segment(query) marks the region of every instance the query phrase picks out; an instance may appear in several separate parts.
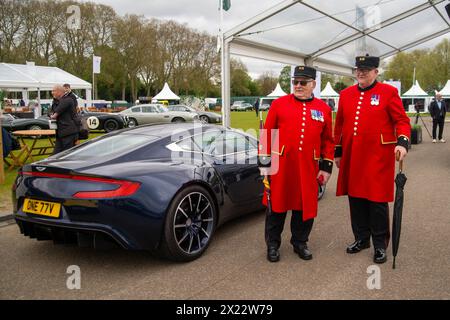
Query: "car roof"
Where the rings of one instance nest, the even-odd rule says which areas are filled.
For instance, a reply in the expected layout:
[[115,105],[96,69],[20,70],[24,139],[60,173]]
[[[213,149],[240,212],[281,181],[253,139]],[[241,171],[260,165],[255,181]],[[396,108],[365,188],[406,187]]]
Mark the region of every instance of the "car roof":
[[194,123],[183,123],[157,124],[153,124],[138,126],[134,128],[123,131],[125,133],[129,133],[147,135],[162,137],[169,136],[173,134],[177,130],[183,130],[190,131],[199,130],[205,131],[214,130],[223,130],[224,127],[216,125],[201,124],[199,121]]

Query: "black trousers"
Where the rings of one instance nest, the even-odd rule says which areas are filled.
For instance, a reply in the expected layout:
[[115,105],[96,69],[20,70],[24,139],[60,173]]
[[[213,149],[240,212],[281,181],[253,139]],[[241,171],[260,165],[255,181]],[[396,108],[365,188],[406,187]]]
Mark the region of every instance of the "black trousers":
[[66,150],[71,148],[71,147],[75,146],[75,143],[78,139],[78,133],[75,134],[63,137],[57,137],[53,154],[57,154],[58,153]]
[[436,139],[436,130],[438,126],[439,128],[438,139],[441,140],[443,135],[443,131],[444,127],[445,119],[444,117],[439,117],[441,118],[433,119],[433,123],[432,134],[433,139]]
[[389,210],[388,203],[373,202],[367,199],[357,198],[349,196],[352,229],[355,237],[355,240],[370,241],[371,235],[374,248],[379,248],[386,249],[388,245],[390,237],[389,224]]
[[[279,213],[272,212],[271,214],[266,214],[265,233],[265,237],[267,246],[274,246],[279,248],[281,244],[281,235],[283,230],[287,212]],[[302,244],[306,244],[313,225],[314,219],[310,219],[306,221],[303,221],[302,216],[302,211],[292,211],[291,222],[291,245],[297,246]]]

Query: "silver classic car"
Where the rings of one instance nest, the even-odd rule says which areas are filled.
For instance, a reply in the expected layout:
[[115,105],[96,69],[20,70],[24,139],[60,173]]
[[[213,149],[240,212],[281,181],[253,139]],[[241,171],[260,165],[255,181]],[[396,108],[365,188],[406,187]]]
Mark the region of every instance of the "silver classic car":
[[133,106],[128,109],[121,112],[119,114],[128,118],[128,127],[134,127],[138,125],[156,123],[184,122],[192,122],[199,119],[198,115],[194,113],[180,112],[169,112],[167,108],[160,104],[143,104],[141,105]]

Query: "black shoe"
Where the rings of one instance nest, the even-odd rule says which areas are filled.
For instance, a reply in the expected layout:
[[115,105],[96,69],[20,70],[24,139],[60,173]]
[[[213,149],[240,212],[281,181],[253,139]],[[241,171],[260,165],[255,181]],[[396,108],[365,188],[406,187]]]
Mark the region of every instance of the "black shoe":
[[387,257],[386,250],[381,248],[377,248],[375,249],[374,258],[374,262],[380,264],[381,264],[387,261]]
[[280,260],[280,256],[278,248],[274,247],[268,247],[267,254],[267,259],[271,262],[276,262]]
[[365,242],[361,240],[356,240],[356,241],[347,247],[346,252],[350,254],[352,254],[357,253],[364,249],[370,248],[370,242],[368,241]]
[[301,259],[306,260],[310,260],[313,258],[312,254],[305,243],[302,245],[294,246],[293,248],[294,252],[298,254]]

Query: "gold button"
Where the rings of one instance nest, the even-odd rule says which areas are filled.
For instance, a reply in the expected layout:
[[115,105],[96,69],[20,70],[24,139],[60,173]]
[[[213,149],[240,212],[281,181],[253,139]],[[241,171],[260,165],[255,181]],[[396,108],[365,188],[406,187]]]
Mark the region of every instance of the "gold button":
[[363,97],[361,95],[360,100],[363,100]]
[[303,144],[303,141],[300,141],[300,144]]
[[302,118],[304,122],[306,119],[305,117]]
[[305,126],[305,123],[302,123],[302,126]]
[[364,92],[361,92],[361,95],[364,95]]
[[302,148],[300,146],[299,151],[302,151]]
[[355,120],[359,120],[359,119],[358,115],[356,118],[355,116]]
[[357,127],[354,127],[354,131],[357,131]]
[[355,136],[358,134],[355,132],[354,135]]
[[361,113],[358,111],[355,113],[358,115]]
[[360,110],[360,108],[362,107],[358,106],[357,109]]
[[304,138],[304,135],[301,135],[301,138]]
[[358,122],[355,122],[355,125],[358,125]]
[[361,101],[357,103],[360,105],[363,103]]
[[300,131],[304,132],[306,130],[303,129]]

